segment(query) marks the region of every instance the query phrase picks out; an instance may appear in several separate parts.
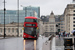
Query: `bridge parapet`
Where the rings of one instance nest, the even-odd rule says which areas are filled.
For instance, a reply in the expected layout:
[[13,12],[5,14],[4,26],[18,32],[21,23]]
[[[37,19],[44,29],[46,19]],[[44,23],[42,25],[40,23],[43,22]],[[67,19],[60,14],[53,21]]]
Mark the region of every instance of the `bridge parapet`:
[[55,35],[51,35],[51,37],[50,35],[45,43],[43,43],[43,45],[42,50],[51,50],[52,46],[51,48],[52,44],[52,40],[54,36]]

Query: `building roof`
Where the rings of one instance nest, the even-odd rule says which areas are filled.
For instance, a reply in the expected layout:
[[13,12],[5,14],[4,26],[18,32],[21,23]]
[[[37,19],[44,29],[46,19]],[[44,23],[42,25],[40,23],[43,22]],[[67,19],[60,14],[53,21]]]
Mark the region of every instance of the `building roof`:
[[53,11],[52,10],[51,15],[54,15]]
[[[61,20],[64,20],[64,15],[54,15],[55,19],[55,22],[61,22]],[[44,22],[49,22],[49,16],[41,16],[41,20]]]
[[[5,27],[18,27],[18,23],[12,22],[14,23],[5,24]],[[19,27],[23,27],[23,24],[25,23],[19,23]],[[4,24],[0,24],[0,27],[4,27]]]

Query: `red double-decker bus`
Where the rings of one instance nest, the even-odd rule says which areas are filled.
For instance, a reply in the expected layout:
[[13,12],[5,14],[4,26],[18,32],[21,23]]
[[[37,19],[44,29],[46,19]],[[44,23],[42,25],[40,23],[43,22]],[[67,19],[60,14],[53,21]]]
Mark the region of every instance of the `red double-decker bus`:
[[25,17],[24,25],[24,29],[23,38],[26,39],[32,38],[33,39],[37,39],[39,35],[38,28],[38,19],[36,17],[28,16],[30,17]]

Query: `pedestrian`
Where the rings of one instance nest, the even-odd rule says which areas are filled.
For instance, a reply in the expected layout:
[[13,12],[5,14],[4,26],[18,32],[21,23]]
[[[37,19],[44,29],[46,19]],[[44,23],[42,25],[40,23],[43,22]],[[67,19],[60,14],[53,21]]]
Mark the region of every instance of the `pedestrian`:
[[67,32],[65,32],[65,37],[67,37]]
[[63,32],[61,32],[61,37],[63,37]]
[[65,32],[64,30],[63,35],[65,38]]
[[68,36],[70,36],[70,31],[69,34]]
[[74,30],[73,35],[75,38],[75,32]]
[[67,33],[67,37],[69,37],[70,33],[71,32]]
[[59,37],[60,39],[61,32],[59,32]]
[[57,36],[57,31],[56,34]]

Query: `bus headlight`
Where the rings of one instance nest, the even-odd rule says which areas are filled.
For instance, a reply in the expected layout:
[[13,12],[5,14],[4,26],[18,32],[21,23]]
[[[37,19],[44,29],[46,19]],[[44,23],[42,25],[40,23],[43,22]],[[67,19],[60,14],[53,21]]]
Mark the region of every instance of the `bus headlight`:
[[37,35],[33,36],[36,37],[36,36]]

